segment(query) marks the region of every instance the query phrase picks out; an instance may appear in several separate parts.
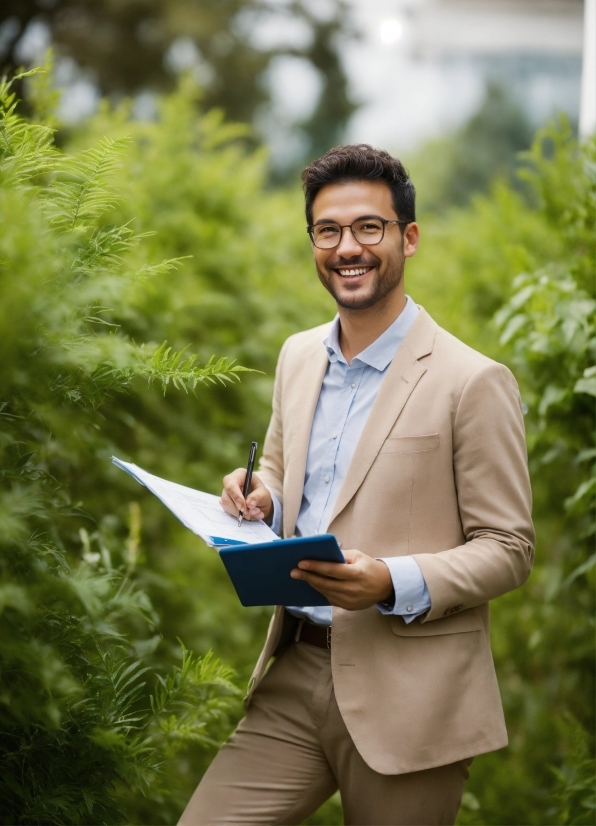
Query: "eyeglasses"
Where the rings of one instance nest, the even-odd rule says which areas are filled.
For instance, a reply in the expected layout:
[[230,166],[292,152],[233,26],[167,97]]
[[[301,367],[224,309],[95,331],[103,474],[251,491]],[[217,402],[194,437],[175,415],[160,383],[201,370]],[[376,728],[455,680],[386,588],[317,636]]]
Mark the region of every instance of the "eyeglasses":
[[350,225],[340,225],[334,222],[316,224],[307,226],[307,231],[313,244],[319,249],[332,249],[338,246],[341,241],[343,229],[349,227],[355,240],[359,243],[367,246],[379,244],[383,240],[386,224],[406,225],[410,222],[395,220],[390,220],[375,216],[366,216],[356,220]]

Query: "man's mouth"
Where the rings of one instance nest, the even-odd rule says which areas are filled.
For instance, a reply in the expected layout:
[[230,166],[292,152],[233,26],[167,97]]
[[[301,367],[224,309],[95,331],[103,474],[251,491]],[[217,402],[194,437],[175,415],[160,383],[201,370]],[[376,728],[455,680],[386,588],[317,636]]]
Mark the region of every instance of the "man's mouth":
[[365,274],[372,269],[374,265],[367,265],[365,266],[353,267],[348,267],[334,268],[337,273],[343,278],[352,278],[360,276]]

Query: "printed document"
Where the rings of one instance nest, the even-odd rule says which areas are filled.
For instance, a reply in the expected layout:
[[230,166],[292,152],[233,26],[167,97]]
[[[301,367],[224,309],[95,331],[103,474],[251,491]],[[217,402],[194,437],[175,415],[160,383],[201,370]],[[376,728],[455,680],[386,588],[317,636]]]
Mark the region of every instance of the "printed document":
[[262,521],[245,521],[238,527],[237,518],[227,514],[219,503],[219,497],[168,481],[147,472],[136,465],[112,457],[112,462],[145,486],[164,503],[169,510],[188,528],[203,539],[209,545],[217,548],[237,544],[253,544],[274,541],[280,538]]

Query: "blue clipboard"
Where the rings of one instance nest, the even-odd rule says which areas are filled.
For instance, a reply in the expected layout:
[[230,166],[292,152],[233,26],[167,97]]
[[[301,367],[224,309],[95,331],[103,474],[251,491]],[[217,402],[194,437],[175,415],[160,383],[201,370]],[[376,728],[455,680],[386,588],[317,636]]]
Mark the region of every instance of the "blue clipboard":
[[303,606],[322,606],[330,604],[326,598],[304,581],[291,579],[290,572],[301,560],[310,559],[346,563],[334,534],[315,535],[257,544],[232,545],[220,548],[219,553],[241,602],[244,607],[278,605]]

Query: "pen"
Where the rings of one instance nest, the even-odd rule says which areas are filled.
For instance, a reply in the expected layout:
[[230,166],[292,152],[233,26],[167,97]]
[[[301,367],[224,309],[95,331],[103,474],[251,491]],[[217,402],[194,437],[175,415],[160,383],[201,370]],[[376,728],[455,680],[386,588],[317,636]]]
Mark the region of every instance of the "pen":
[[[253,441],[250,448],[247,469],[243,491],[243,496],[245,500],[249,493],[257,447],[258,449],[258,442]],[[238,523],[238,527],[242,526],[243,516],[243,511],[239,511]]]

